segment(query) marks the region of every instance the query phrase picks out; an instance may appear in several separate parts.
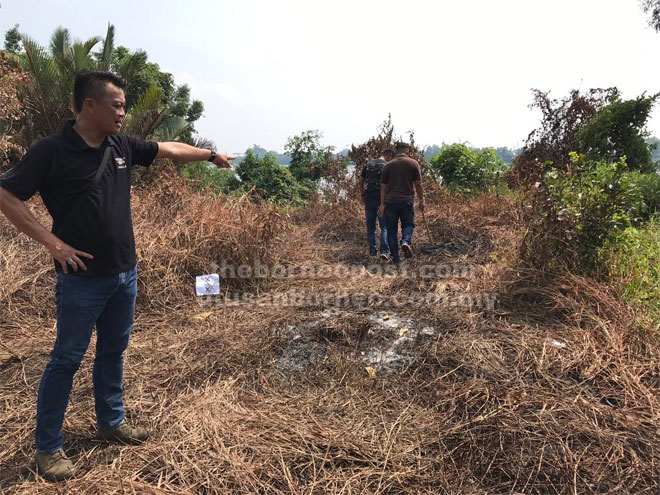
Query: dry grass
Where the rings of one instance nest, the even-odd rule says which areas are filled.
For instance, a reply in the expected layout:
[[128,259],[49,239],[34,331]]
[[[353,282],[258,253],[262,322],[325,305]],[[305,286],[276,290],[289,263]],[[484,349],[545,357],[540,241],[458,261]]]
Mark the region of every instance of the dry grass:
[[[0,398],[0,489],[12,493],[372,493],[539,493],[658,493],[660,489],[660,368],[657,342],[643,340],[632,325],[634,318],[605,285],[568,275],[539,287],[531,271],[515,265],[522,227],[514,200],[485,196],[470,203],[437,192],[427,216],[435,243],[454,242],[455,251],[414,258],[411,269],[430,263],[473,263],[478,269],[470,276],[430,280],[406,277],[341,276],[318,279],[227,281],[227,288],[260,291],[341,291],[389,295],[499,292],[500,304],[493,310],[455,306],[401,306],[395,312],[432,326],[436,336],[418,342],[414,359],[395,373],[368,377],[357,351],[376,337],[366,316],[376,308],[350,308],[320,325],[318,336],[330,350],[327,357],[298,372],[283,371],[276,360],[290,343],[282,329],[316,320],[324,307],[201,307],[193,297],[192,278],[223,259],[236,263],[284,263],[302,268],[322,263],[341,266],[365,263],[360,204],[346,201],[329,210],[318,206],[288,215],[240,200],[210,201],[171,178],[134,197],[134,220],[140,260],[140,297],[134,335],[126,357],[126,401],[130,419],[150,425],[153,439],[141,447],[119,447],[91,442],[94,426],[90,355],[78,373],[65,423],[65,447],[82,472],[77,478],[59,485],[48,484],[33,474],[33,427],[37,386],[54,338],[53,274],[46,254],[0,220]],[[427,242],[421,220],[416,235],[417,248]]]

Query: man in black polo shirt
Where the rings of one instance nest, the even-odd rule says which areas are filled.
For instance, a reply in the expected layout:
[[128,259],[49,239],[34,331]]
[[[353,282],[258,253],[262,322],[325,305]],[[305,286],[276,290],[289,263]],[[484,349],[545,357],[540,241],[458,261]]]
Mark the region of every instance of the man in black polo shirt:
[[[137,287],[136,255],[130,208],[130,174],[135,165],[149,166],[155,158],[168,158],[181,162],[210,161],[219,167],[230,167],[229,162],[233,157],[175,142],[162,143],[150,142],[119,134],[125,115],[124,82],[111,72],[85,71],[77,75],[74,86],[74,103],[76,118],[65,123],[61,133],[49,136],[32,145],[23,159],[0,179],[0,210],[18,229],[46,247],[54,259],[56,270],[57,337],[39,387],[35,436],[37,468],[46,479],[63,480],[75,474],[73,465],[63,452],[61,428],[74,376],[87,349],[94,326],[98,332],[93,373],[95,405],[99,438],[127,443],[140,443],[148,438],[146,428],[129,426],[125,421],[122,390],[123,356],[132,328]],[[53,220],[52,233],[39,223],[24,203],[38,191]]]

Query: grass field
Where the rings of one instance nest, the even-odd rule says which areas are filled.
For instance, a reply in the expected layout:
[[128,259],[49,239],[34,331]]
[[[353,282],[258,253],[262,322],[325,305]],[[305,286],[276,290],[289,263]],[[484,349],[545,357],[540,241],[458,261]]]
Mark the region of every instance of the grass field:
[[[416,256],[402,273],[379,273],[365,253],[361,206],[356,200],[286,212],[248,203],[246,198],[211,200],[168,175],[155,187],[136,191],[133,202],[141,287],[134,331],[125,366],[125,400],[130,421],[150,426],[152,438],[142,447],[95,444],[91,366],[94,341],[78,373],[64,425],[65,448],[81,472],[76,478],[55,486],[34,475],[33,427],[38,384],[55,336],[54,277],[47,253],[0,219],[0,491],[10,493],[261,493],[504,494],[660,493],[660,347],[633,327],[637,314],[620,302],[610,285],[569,274],[549,278],[520,263],[517,252],[524,232],[523,210],[513,198],[489,195],[467,201],[436,192],[427,199],[427,215],[436,252],[421,254],[431,244],[420,217],[415,235]],[[226,278],[222,289],[261,296],[264,303],[202,304],[194,294],[194,275],[212,272],[220,263],[254,266],[256,259],[262,266],[286,266],[293,276],[270,278]],[[44,210],[35,201],[32,206],[46,223]]]

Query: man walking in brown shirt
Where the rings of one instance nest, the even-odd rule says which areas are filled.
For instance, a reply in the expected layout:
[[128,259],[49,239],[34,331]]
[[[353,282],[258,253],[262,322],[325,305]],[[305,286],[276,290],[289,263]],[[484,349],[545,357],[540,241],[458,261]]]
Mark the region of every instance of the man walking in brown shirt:
[[395,264],[400,263],[398,240],[398,224],[400,219],[402,232],[401,243],[401,250],[406,258],[412,257],[413,251],[411,246],[414,227],[414,195],[416,190],[419,198],[418,203],[420,208],[423,212],[424,206],[423,189],[421,181],[420,167],[418,162],[408,156],[410,144],[401,142],[396,144],[395,151],[395,158],[386,164],[383,170],[381,180],[381,202],[378,212],[380,216],[385,216],[388,235],[388,242],[392,259]]

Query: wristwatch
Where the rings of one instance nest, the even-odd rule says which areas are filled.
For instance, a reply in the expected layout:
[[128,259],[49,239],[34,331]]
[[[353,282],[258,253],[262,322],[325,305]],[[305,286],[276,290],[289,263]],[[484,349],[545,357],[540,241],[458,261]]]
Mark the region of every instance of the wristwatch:
[[208,158],[208,162],[214,162],[215,159],[217,155],[216,151],[212,150],[211,149],[211,154],[209,160]]

